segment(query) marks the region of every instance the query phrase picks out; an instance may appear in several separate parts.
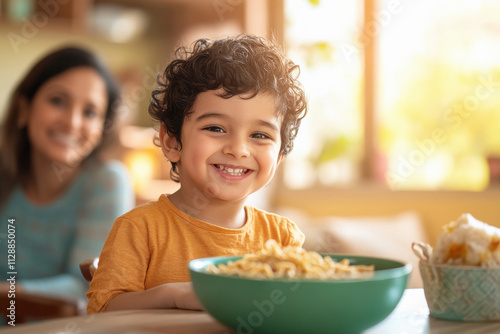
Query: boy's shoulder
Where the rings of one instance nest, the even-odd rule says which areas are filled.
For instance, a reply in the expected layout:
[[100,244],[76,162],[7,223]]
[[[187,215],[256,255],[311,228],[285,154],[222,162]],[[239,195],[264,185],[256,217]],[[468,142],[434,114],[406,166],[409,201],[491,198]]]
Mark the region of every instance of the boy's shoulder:
[[295,245],[299,246],[303,244],[305,237],[303,233],[292,220],[279,214],[269,212],[265,210],[259,209],[249,206],[247,206],[247,213],[251,214],[257,228],[259,228],[271,233],[276,240],[281,240],[287,245]]
[[247,206],[247,213],[251,214],[253,218],[253,219],[271,221],[277,223],[291,223],[291,220],[279,214],[270,212],[263,209],[261,209],[251,206]]
[[121,216],[117,219],[123,220],[122,219],[133,221],[140,221],[152,219],[156,219],[161,216],[165,215],[167,211],[166,206],[165,200],[169,201],[163,193],[158,200],[148,202],[137,206]]

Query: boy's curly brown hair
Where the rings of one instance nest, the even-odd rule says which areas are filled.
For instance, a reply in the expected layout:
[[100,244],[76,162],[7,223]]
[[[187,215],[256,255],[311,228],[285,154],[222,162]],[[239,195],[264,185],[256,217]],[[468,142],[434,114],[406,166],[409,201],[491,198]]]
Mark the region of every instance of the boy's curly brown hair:
[[[153,92],[149,109],[149,113],[153,119],[161,124],[165,124],[167,133],[176,138],[181,148],[181,131],[184,120],[192,111],[193,104],[198,94],[205,91],[223,89],[225,93],[220,96],[226,98],[246,93],[251,93],[250,99],[260,93],[267,93],[275,97],[278,116],[283,119],[280,131],[281,137],[281,143],[280,154],[285,157],[291,150],[301,122],[307,111],[307,104],[304,91],[298,79],[300,68],[286,57],[276,43],[271,43],[259,37],[244,35],[240,35],[236,37],[212,41],[205,39],[200,39],[195,42],[191,50],[185,47],[178,48],[175,53],[175,58],[158,78],[158,86]],[[178,181],[177,164],[172,162],[171,179]],[[154,144],[159,145],[158,136]]]

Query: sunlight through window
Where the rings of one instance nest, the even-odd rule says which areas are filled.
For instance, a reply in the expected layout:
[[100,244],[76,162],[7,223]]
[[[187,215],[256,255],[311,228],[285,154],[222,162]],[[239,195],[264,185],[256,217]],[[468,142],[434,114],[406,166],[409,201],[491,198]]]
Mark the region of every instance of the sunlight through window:
[[[488,157],[500,155],[500,133],[498,129],[500,113],[500,46],[498,37],[500,33],[500,2],[485,0],[480,1],[456,0],[439,1],[423,0],[416,2],[403,2],[399,15],[386,25],[380,37],[378,67],[379,104],[377,110],[380,121],[379,138],[380,147],[386,159],[388,184],[394,189],[429,189],[482,190],[489,185]],[[380,7],[388,6],[391,0],[384,0],[379,2]]]
[[[308,96],[310,110],[301,127],[294,149],[286,161],[284,172],[285,185],[293,190],[320,186],[335,187],[353,184],[362,181],[376,181],[395,190],[457,190],[480,191],[500,179],[497,165],[500,158],[500,51],[500,2],[489,0],[428,0],[412,1],[374,0],[375,10],[364,17],[364,4],[372,1],[352,0],[331,0],[327,1],[285,0],[285,39],[289,56],[301,66],[301,78]],[[375,151],[368,167],[374,169],[371,177],[378,180],[362,180],[360,175],[367,162],[363,145],[367,142],[375,143]],[[366,80],[365,57],[375,57],[375,82]],[[365,109],[364,82],[376,94],[373,109]],[[364,53],[367,43],[376,43],[376,54]],[[365,119],[377,129],[374,134],[365,133]]]
[[287,159],[285,167],[285,184],[291,188],[304,188],[319,184],[327,185],[351,183],[357,179],[361,155],[362,127],[362,49],[358,47],[356,39],[362,27],[362,1],[301,1],[292,0],[285,1],[286,27],[285,34],[288,54],[301,68],[301,77],[309,102],[309,113],[304,120],[295,143],[294,149]]

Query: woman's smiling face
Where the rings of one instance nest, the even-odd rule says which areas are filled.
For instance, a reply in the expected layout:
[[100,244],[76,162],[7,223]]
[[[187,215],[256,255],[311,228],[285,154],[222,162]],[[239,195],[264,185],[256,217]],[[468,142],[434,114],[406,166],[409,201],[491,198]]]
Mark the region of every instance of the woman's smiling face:
[[[195,189],[210,198],[215,198],[226,201],[236,201],[243,200],[249,195],[265,186],[273,177],[280,160],[280,153],[281,140],[280,135],[281,119],[277,117],[275,100],[271,95],[260,93],[253,98],[245,99],[249,96],[236,96],[226,99],[219,96],[220,91],[207,91],[199,94],[194,102],[192,111],[184,121],[181,134],[182,150],[178,151],[170,151],[170,156],[166,153],[167,157],[172,161],[178,160],[178,165],[181,189]],[[162,145],[173,145],[174,138],[164,135]]]
[[100,142],[103,132],[105,116],[108,102],[108,98],[105,81],[95,70],[89,67],[78,67],[66,71],[50,79],[39,88],[30,104],[25,104],[22,108],[22,116],[27,119],[28,134],[32,149],[31,155],[33,159],[50,163],[58,163],[74,167],[78,166],[94,149]]

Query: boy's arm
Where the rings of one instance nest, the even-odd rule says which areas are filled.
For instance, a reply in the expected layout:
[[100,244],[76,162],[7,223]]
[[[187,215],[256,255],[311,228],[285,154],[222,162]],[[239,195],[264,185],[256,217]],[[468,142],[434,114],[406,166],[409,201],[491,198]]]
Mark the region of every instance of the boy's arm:
[[105,244],[101,254],[98,268],[95,273],[87,296],[89,296],[88,313],[117,310],[153,308],[171,308],[202,309],[195,295],[190,282],[164,284],[145,290],[146,273],[149,269],[150,257],[149,240],[137,218],[133,217],[133,221],[121,216],[116,221]]
[[105,310],[106,311],[111,311],[133,309],[173,308],[183,309],[202,310],[202,306],[199,301],[194,292],[191,282],[186,282],[182,283],[168,283],[143,291],[131,292],[127,292],[117,295],[110,300]]

